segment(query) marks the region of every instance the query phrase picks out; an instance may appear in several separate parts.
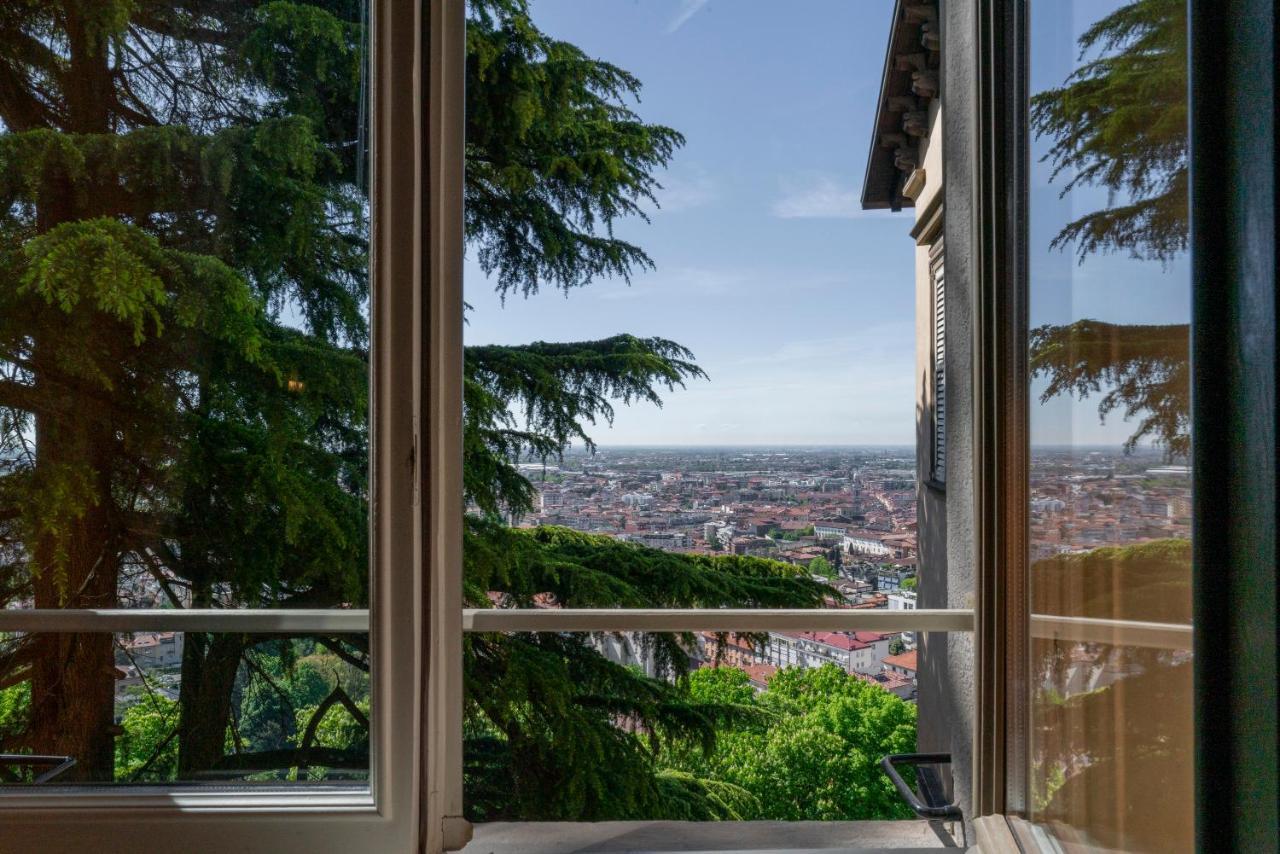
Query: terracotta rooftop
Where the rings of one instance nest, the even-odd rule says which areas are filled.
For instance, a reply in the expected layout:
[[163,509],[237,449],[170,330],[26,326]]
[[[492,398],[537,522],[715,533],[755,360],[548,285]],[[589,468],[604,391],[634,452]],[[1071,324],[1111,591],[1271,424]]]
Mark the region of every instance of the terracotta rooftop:
[[[873,633],[861,632],[856,633],[838,632],[784,632],[786,636],[819,643],[848,651],[851,650],[864,649],[870,646],[870,642],[858,639],[854,634],[866,636]],[[878,640],[880,635],[874,635]]]
[[917,669],[917,650],[911,650],[911,651],[889,656],[882,660],[885,665],[906,669],[915,672]]

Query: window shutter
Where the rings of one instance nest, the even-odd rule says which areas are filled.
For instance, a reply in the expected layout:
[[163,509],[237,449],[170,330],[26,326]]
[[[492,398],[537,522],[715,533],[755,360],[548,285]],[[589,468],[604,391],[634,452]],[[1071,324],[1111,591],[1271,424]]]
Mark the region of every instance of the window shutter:
[[945,277],[942,256],[940,252],[931,266],[931,275],[933,287],[933,377],[934,409],[932,445],[932,479],[942,484],[946,479],[946,449],[945,432],[946,398],[945,368],[946,322]]

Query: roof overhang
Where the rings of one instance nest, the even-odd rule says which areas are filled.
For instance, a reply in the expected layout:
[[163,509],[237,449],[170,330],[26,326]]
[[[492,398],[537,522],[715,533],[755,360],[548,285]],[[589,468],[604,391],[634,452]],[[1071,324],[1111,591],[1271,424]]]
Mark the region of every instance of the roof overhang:
[[919,139],[928,133],[929,102],[940,92],[940,22],[937,0],[895,0],[878,102],[872,131],[861,202],[863,209],[899,209],[914,206],[914,200],[903,192],[907,181],[918,165]]

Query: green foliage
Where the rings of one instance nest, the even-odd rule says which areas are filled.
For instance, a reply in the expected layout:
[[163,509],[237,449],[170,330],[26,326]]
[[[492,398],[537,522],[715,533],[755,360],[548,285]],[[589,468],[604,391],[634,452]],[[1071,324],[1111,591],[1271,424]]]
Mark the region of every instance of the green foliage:
[[811,575],[823,577],[830,577],[833,571],[833,566],[826,558],[819,556],[813,558],[809,563],[807,569]]
[[788,541],[797,541],[804,538],[814,536],[814,526],[810,525],[800,529],[789,531],[784,531],[780,534],[782,539]]
[[[369,738],[369,732],[367,720],[370,710],[370,702],[366,699],[356,704],[365,717],[365,721],[357,720],[345,706],[338,704],[330,706],[320,718],[316,726],[314,744],[323,747],[349,749],[367,745]],[[319,704],[297,708],[296,713],[294,743],[301,747],[304,735],[313,718],[319,711]]]
[[[677,686],[606,659],[587,635],[510,634],[469,636],[463,661],[467,677],[467,813],[480,821],[504,818],[597,820],[639,818],[721,818],[737,816],[742,806],[736,792],[695,776],[662,776],[654,755],[667,745],[684,749],[710,749],[725,723],[752,712],[742,705],[691,697]],[[468,519],[464,555],[467,604],[487,608],[489,591],[502,591],[505,604],[530,607],[538,596],[571,607],[814,607],[831,591],[794,566],[755,557],[678,555],[562,528],[513,529],[481,518]],[[692,636],[655,634],[628,638],[663,671],[682,675],[687,669]]]
[[[297,642],[287,642],[273,653],[260,648],[251,653],[253,666],[243,687],[236,720],[244,749],[251,752],[277,751],[300,745],[308,723],[318,707],[335,688],[341,687],[366,714],[369,698],[367,673],[340,660],[332,654],[315,652],[290,660],[297,652]],[[341,706],[327,710],[319,725],[317,745],[348,748],[368,741],[367,730],[357,733],[358,723]]]
[[572,441],[581,441],[590,449],[594,446],[586,429],[601,419],[611,424],[614,414],[613,401],[661,404],[658,387],[674,390],[688,379],[706,376],[691,360],[692,354],[678,344],[659,338],[641,339],[626,334],[599,341],[556,344],[537,342],[523,346],[468,346],[465,359],[464,486],[467,499],[477,504],[484,512],[495,515],[507,510],[521,514],[532,508],[533,488],[514,465],[526,456],[544,459],[560,453]]
[[899,587],[903,590],[913,591],[917,589],[918,585],[918,576],[910,576],[902,580]]
[[30,684],[24,682],[0,690],[0,747],[8,746],[27,729],[30,712]]
[[468,518],[464,553],[467,600],[472,607],[487,607],[487,591],[502,591],[513,606],[532,607],[535,595],[550,595],[554,601],[566,607],[725,607],[819,607],[831,588],[809,577],[803,569],[769,559],[732,555],[691,555],[667,552],[613,539],[553,526],[516,530],[484,519]]
[[[365,125],[360,106],[367,33],[356,2],[255,2],[217,5],[193,14],[187,3],[149,3],[32,4],[0,14],[0,265],[7,273],[0,300],[0,541],[17,546],[0,553],[5,598],[33,598],[38,607],[102,607],[114,604],[113,580],[124,566],[148,567],[172,584],[188,586],[196,605],[364,604],[367,600],[367,218],[362,185]],[[33,667],[33,691],[49,691],[68,667],[80,685],[109,678],[109,664],[77,653],[66,661]],[[41,723],[44,752],[59,752],[61,732],[75,745],[99,712],[82,702]],[[210,714],[233,689],[234,669],[221,668],[217,687],[201,687],[200,714]],[[215,678],[193,642],[184,661],[183,690]],[[82,761],[77,774],[107,780],[113,770]],[[221,750],[222,726],[203,728]]]
[[126,709],[121,719],[122,735],[116,738],[115,771],[118,780],[133,782],[161,782],[173,779],[177,769],[178,743],[175,737],[178,726],[178,705],[176,701],[148,691],[139,691],[135,702]]
[[741,812],[742,818],[778,820],[854,820],[908,818],[911,814],[877,764],[884,754],[914,751],[916,740],[916,707],[831,665],[813,669],[794,668],[778,671],[765,691],[756,694],[742,671],[729,668],[700,669],[688,675],[689,694],[699,701],[746,707],[761,713],[720,729],[714,750],[707,754],[692,750],[664,752],[663,761],[701,777],[742,788],[755,799],[754,811]]
[[526,0],[478,0],[469,4],[467,27],[467,119],[466,234],[485,273],[496,273],[498,292],[529,295],[545,284],[568,290],[604,276],[629,277],[633,268],[653,266],[641,248],[613,236],[613,223],[626,216],[646,218],[642,204],[655,201],[655,171],[664,166],[684,140],[674,129],[643,123],[627,104],[639,94],[640,82],[625,70],[586,55],[577,47],[542,34],[531,21]]
[[1183,538],[1172,538],[1124,546],[1101,548],[1078,554],[1063,554],[1037,560],[1030,569],[1035,582],[1031,586],[1036,596],[1032,603],[1033,613],[1059,614],[1140,621],[1191,623],[1191,541]]
[[[195,607],[367,605],[368,382],[365,26],[358,2],[279,0],[201,6],[199,15],[180,2],[101,3],[81,16],[26,1],[0,15],[0,267],[8,274],[0,290],[0,542],[24,544],[0,553],[7,600],[33,598],[40,607],[109,607],[114,588],[87,599],[84,583],[140,567],[189,590]],[[655,202],[656,177],[683,141],[672,129],[643,122],[631,108],[641,85],[632,75],[538,31],[523,0],[472,2],[467,25],[466,239],[503,296],[579,286],[653,265],[641,248],[613,236],[613,226]],[[468,519],[465,546],[467,599],[471,603],[554,601],[585,606],[820,605],[825,589],[793,568],[755,558],[674,556],[559,529],[514,532],[495,520],[528,509],[533,490],[516,465],[526,457],[548,459],[613,417],[615,404],[661,403],[661,394],[704,376],[685,347],[664,339],[620,335],[600,341],[468,348],[465,363],[465,493],[486,518]],[[468,811],[514,817],[738,817],[752,801],[739,788],[655,763],[662,745],[712,746],[716,730],[744,710],[690,699],[682,688],[611,663],[585,636],[471,638],[467,651]],[[367,651],[351,646],[344,668],[291,642],[264,649],[250,638],[188,638],[177,710],[151,700],[133,707],[115,769],[81,766],[88,778],[198,772],[269,754],[284,768],[299,768],[300,733],[315,719],[319,749],[357,743],[362,714],[328,703],[339,687],[358,711],[367,708]],[[689,637],[651,636],[639,640],[663,670],[685,671]],[[58,753],[58,731],[88,731],[101,710],[84,705],[61,712],[42,746]],[[82,655],[58,663],[87,683],[108,678],[109,662]],[[30,683],[47,692],[58,672]]]

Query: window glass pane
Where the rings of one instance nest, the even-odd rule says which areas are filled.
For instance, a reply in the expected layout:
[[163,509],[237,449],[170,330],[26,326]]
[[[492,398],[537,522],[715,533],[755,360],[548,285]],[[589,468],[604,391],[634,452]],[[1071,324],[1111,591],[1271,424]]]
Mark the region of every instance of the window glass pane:
[[1172,851],[1192,849],[1191,499],[1188,350],[1190,283],[1187,253],[1186,4],[1164,0],[1044,2],[1031,2],[1032,160],[1030,235],[1031,390],[1030,579],[1032,616],[1031,810],[1057,838],[1111,850]]
[[[0,784],[40,787],[109,782],[120,784],[243,784],[318,783],[367,785],[369,764],[369,664],[367,635],[290,637],[268,640],[232,633],[139,632],[126,634],[9,634],[0,639],[0,658],[28,660],[37,674],[0,690]],[[97,686],[64,681],[56,697],[32,692],[42,670],[68,655],[105,654],[111,663],[108,691],[101,699],[91,693]],[[52,736],[65,726],[64,705],[91,706],[94,717],[87,726]],[[84,773],[83,768],[100,762],[113,768],[110,776]]]
[[[368,598],[368,108],[366,3],[290,2],[21,4],[0,14],[0,393],[0,606],[7,608],[363,608]],[[11,742],[38,753],[70,754],[109,713],[115,675],[110,643],[51,639],[60,659],[0,666],[0,685],[26,684],[41,725]],[[235,662],[211,671],[185,645],[183,690],[198,684],[209,709],[223,709],[234,686]],[[99,781],[115,779],[109,751],[77,756],[76,777]]]

